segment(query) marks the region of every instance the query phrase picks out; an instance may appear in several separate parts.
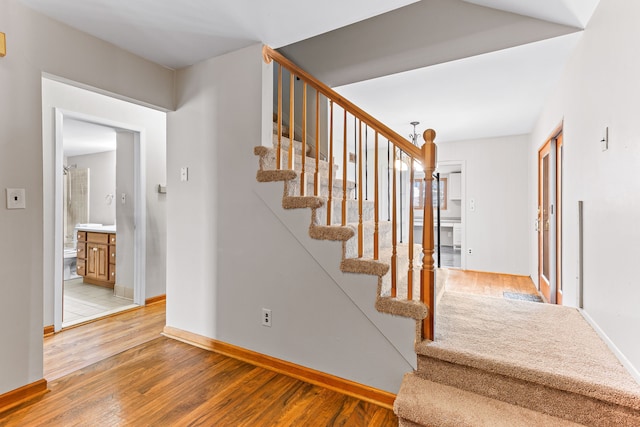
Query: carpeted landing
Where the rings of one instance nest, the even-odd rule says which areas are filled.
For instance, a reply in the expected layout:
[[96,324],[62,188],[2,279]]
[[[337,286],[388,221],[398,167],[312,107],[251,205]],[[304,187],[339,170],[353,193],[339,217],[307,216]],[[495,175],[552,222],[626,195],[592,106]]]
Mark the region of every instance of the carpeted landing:
[[556,426],[574,425],[605,426],[640,426],[640,387],[596,333],[576,309],[532,302],[464,294],[446,291],[438,306],[436,341],[417,344],[418,370],[405,377],[395,405],[402,426]]

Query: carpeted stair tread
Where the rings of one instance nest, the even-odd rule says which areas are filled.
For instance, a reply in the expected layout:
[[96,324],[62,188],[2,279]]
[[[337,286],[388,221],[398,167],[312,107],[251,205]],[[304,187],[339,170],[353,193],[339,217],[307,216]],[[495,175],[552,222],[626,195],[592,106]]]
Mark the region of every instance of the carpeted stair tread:
[[608,425],[609,420],[615,420],[616,425],[640,425],[640,386],[576,309],[552,305],[457,293],[446,291],[438,307],[438,320],[435,342],[423,341],[415,347],[419,356],[418,373],[427,379],[441,382],[467,390],[559,416],[569,412],[573,420],[592,425]]
[[258,182],[268,182],[287,181],[295,179],[297,176],[296,172],[291,170],[259,170],[257,173],[256,178]]
[[417,320],[421,320],[427,317],[428,309],[422,302],[389,297],[386,297],[378,297],[376,300],[375,307],[378,311],[410,318]]
[[[439,427],[529,427],[533,426],[558,427],[572,427],[581,425],[569,421],[554,417],[456,388],[423,379],[412,373],[405,375],[399,392],[394,405],[394,411],[400,419],[400,425]],[[410,424],[402,424],[406,420]]]
[[315,225],[312,224],[309,229],[309,235],[313,238],[319,240],[344,241],[348,240],[354,236],[354,231],[351,227],[337,226]]
[[343,259],[340,266],[341,271],[349,273],[357,273],[362,274],[382,276],[388,272],[389,264],[371,259],[361,258],[354,258],[352,259]]
[[314,209],[323,206],[324,202],[324,199],[320,197],[310,196],[285,196],[282,200],[282,204],[283,208],[288,209],[310,208]]

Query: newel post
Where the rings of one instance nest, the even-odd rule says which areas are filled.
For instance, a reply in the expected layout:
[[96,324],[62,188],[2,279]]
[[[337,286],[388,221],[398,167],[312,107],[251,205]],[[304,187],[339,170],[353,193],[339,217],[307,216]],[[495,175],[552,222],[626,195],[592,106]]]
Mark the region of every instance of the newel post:
[[428,309],[428,314],[422,323],[422,339],[434,340],[435,334],[435,281],[434,262],[433,258],[434,248],[433,207],[433,193],[432,189],[433,175],[436,165],[436,145],[433,143],[436,135],[435,130],[429,129],[422,134],[425,142],[422,148],[422,160],[425,176],[424,180],[425,188],[422,246],[423,246],[423,259],[420,284],[422,300]]

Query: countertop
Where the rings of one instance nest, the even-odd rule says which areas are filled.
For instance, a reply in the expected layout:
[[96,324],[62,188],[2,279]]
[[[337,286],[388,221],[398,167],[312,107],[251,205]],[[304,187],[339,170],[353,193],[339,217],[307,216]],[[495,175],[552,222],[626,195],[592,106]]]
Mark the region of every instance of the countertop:
[[77,224],[75,229],[79,231],[97,232],[110,233],[116,233],[116,225],[90,224]]

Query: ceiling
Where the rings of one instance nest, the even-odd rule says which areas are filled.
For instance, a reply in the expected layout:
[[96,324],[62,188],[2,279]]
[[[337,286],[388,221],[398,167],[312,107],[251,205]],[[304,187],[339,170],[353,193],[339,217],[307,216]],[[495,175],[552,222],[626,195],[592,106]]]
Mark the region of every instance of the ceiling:
[[[409,134],[411,121],[416,120],[438,131],[438,142],[529,133],[541,110],[543,103],[558,80],[564,65],[600,0],[375,0],[325,0],[321,2],[303,2],[296,0],[62,0],[19,0],[24,4],[53,18],[169,68],[177,69],[259,42],[287,51],[308,52],[319,60],[315,66],[303,66],[313,73],[315,69],[325,67],[326,80],[340,92],[402,134]],[[321,55],[323,43],[344,49],[344,54],[329,52]],[[384,36],[374,44],[373,39],[378,32]],[[377,29],[369,37],[367,27]]]
[[65,157],[70,157],[116,150],[116,131],[114,128],[74,119],[65,118],[63,124],[63,151]]

